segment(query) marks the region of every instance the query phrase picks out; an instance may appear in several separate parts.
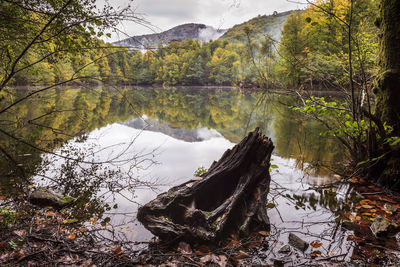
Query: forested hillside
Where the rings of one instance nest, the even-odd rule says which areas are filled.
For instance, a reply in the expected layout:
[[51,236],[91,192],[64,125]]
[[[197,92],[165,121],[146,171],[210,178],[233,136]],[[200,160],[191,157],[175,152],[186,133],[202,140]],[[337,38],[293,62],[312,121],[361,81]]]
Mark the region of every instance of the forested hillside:
[[350,14],[349,0],[339,0],[337,1],[317,1],[317,5],[312,5],[303,12],[292,13],[287,20],[283,28],[281,41],[279,45],[279,57],[278,68],[279,76],[284,84],[296,87],[303,86],[307,88],[341,88],[349,85],[349,54],[352,53],[352,69],[356,86],[360,87],[370,83],[376,72],[377,53],[378,39],[377,41],[378,30],[374,24],[378,10],[376,0],[355,1]]
[[[352,69],[356,87],[369,86],[376,72],[377,38],[377,28],[372,24],[378,8],[374,0],[358,1],[354,4],[350,38],[347,21],[349,17],[347,0],[325,2],[323,0],[318,6],[312,6],[302,11],[292,11],[266,16],[260,16],[230,29],[218,40],[206,42],[194,39],[173,42],[165,46],[159,44],[157,49],[148,50],[144,52],[104,43],[97,38],[103,34],[97,33],[91,36],[92,48],[82,54],[70,53],[56,60],[51,56],[17,73],[12,81],[14,85],[50,84],[74,77],[74,83],[107,84],[134,84],[149,85],[154,84],[177,85],[236,85],[240,83],[257,84],[263,87],[269,86],[278,87],[301,87],[309,89],[339,89],[349,84],[349,48],[352,52]],[[40,53],[32,52],[23,60],[27,63],[40,59]],[[78,38],[76,42],[84,42]]]
[[247,42],[247,38],[245,30],[247,28],[251,29],[252,32],[251,37],[252,39],[263,40],[265,35],[267,35],[276,40],[279,40],[281,36],[281,31],[283,26],[289,15],[296,11],[289,11],[280,13],[275,13],[272,15],[261,15],[241,24],[236,25],[230,29],[219,38],[225,40],[232,42],[238,42],[245,43]]

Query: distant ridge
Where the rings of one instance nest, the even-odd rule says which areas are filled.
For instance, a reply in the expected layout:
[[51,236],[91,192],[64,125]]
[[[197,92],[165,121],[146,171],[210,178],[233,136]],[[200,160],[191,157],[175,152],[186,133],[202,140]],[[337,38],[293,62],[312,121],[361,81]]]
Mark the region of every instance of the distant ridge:
[[180,25],[166,31],[158,33],[143,35],[136,36],[112,43],[115,45],[119,45],[124,46],[129,48],[142,49],[153,49],[157,48],[161,44],[166,45],[174,41],[181,41],[189,39],[198,39],[201,41],[217,40],[222,34],[224,34],[226,30],[215,29],[211,26],[209,26],[202,24],[189,23],[187,24]]

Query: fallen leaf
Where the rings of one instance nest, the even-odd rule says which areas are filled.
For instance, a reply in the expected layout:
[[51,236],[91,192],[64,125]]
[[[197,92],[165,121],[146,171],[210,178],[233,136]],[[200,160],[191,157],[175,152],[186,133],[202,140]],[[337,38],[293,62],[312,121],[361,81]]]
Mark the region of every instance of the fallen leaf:
[[19,259],[23,259],[21,258],[25,257],[25,253],[23,249],[18,249],[14,251],[16,253],[16,257],[18,257]]
[[76,234],[73,233],[68,235],[68,239],[72,240],[76,238]]
[[210,254],[200,258],[200,262],[204,264],[207,263],[215,263],[219,265],[221,267],[225,267],[227,264],[228,260],[226,256],[224,255],[218,255],[218,256],[214,254]]
[[211,252],[211,250],[208,246],[204,245],[202,245],[198,247],[197,251],[201,252],[199,253],[202,254]]
[[98,220],[98,218],[94,217],[93,217],[89,219],[89,221],[91,224],[95,224]]
[[351,178],[348,180],[348,181],[352,183],[357,183],[360,181],[355,177]]
[[87,230],[85,229],[87,228],[83,227],[81,229],[80,227],[80,232],[83,233]]
[[180,242],[178,246],[177,251],[182,254],[192,254],[192,250],[189,244],[188,244],[184,242]]
[[52,211],[47,211],[49,212],[45,212],[44,215],[49,217],[53,217],[58,216]]
[[123,253],[126,251],[122,249],[120,245],[113,245],[115,246],[111,246],[110,249],[114,254],[119,255],[123,254]]
[[318,248],[322,246],[322,242],[321,242],[317,240],[313,241],[309,244],[313,247],[316,248]]
[[315,250],[311,252],[310,255],[313,259],[314,258],[320,256],[321,256],[322,252],[321,254],[321,251],[317,250]]
[[250,243],[246,245],[246,247],[251,248],[260,247],[263,243],[263,239],[265,238],[261,236],[260,235],[257,239],[252,242],[250,242]]
[[0,200],[5,200],[7,198],[4,196],[0,196]]
[[258,233],[263,236],[269,236],[270,234],[270,232],[266,231],[259,231]]
[[361,206],[361,207],[366,209],[370,209],[375,208],[373,206],[366,204],[362,205]]
[[378,196],[378,198],[379,200],[395,204],[398,202],[388,197],[382,196]]
[[373,214],[366,212],[361,214],[364,216],[371,216]]
[[20,230],[14,230],[13,233],[18,236],[20,237],[24,237],[26,232],[26,230],[24,229]]
[[94,266],[93,263],[92,259],[90,257],[89,259],[85,261],[80,264],[80,267],[90,267]]
[[242,246],[240,242],[236,240],[231,240],[229,244],[224,247],[227,248],[233,248],[240,247]]
[[392,211],[391,211],[387,209],[383,209],[383,211],[384,211],[388,214],[392,214]]
[[78,219],[67,219],[63,220],[63,223],[66,224],[70,224],[75,223],[79,221]]
[[358,217],[356,212],[352,212],[350,213],[345,213],[345,214],[351,222],[357,221],[361,220],[361,218],[359,215]]
[[233,257],[236,259],[243,259],[251,257],[249,254],[241,250],[239,250],[239,252]]
[[12,252],[6,252],[1,254],[0,255],[0,262],[3,261],[4,261],[12,256],[11,255]]

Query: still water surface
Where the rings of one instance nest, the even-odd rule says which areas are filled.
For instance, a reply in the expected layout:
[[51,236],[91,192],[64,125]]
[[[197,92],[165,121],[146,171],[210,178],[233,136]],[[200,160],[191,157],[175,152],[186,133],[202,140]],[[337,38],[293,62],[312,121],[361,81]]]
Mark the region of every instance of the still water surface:
[[[41,154],[31,161],[31,168],[36,170],[35,182],[47,185],[56,184],[70,194],[87,194],[87,219],[96,215],[104,219],[108,216],[115,231],[113,237],[133,241],[147,241],[153,236],[135,220],[138,205],[146,203],[162,192],[193,177],[195,171],[199,166],[209,167],[214,160],[218,160],[225,150],[232,147],[257,126],[274,141],[275,148],[272,164],[279,166],[272,170],[271,192],[268,200],[276,206],[268,210],[273,232],[278,238],[278,243],[273,245],[272,256],[287,240],[289,231],[308,241],[321,240],[325,255],[351,254],[351,244],[345,241],[345,234],[337,224],[343,200],[349,192],[345,186],[334,188],[332,194],[314,187],[331,183],[337,179],[324,165],[330,166],[346,158],[343,149],[334,139],[319,135],[325,129],[318,123],[310,121],[288,108],[297,102],[292,96],[274,94],[263,96],[257,93],[245,94],[232,88],[127,88],[86,90],[82,89],[59,89],[49,95],[27,102],[25,107],[19,107],[21,114],[41,125],[50,125],[53,129],[34,128],[27,132],[20,131],[24,137],[42,141],[36,143],[47,147],[65,158],[56,157],[52,154]],[[71,180],[72,174],[85,180],[103,179],[100,185],[83,186],[82,180]],[[86,163],[70,165],[68,159],[77,156]],[[91,169],[89,162],[103,162],[99,168]],[[50,111],[64,111],[51,113],[42,119],[40,115]],[[110,208],[100,209],[105,202]],[[111,195],[110,188],[118,193]],[[113,175],[109,171],[119,172]]]

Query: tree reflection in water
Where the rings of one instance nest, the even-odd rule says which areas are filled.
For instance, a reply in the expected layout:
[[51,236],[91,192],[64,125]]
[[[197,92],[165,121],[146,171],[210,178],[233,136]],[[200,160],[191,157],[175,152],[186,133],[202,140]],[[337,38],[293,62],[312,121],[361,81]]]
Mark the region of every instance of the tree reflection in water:
[[[135,220],[136,204],[145,203],[158,193],[189,178],[198,166],[208,166],[249,131],[258,126],[273,139],[276,149],[273,164],[280,166],[274,171],[270,201],[270,217],[274,230],[271,236],[271,246],[267,254],[276,254],[281,244],[285,243],[289,232],[297,233],[308,241],[321,240],[326,253],[337,255],[351,251],[339,224],[340,214],[345,208],[343,202],[349,193],[339,186],[331,190],[313,189],[312,184],[329,183],[333,181],[329,171],[321,166],[338,162],[344,158],[340,147],[334,140],[318,135],[323,129],[322,125],[308,121],[292,112],[287,106],[295,104],[295,100],[292,96],[269,95],[262,104],[255,106],[261,96],[257,93],[244,94],[234,89],[184,88],[155,89],[149,88],[123,88],[116,91],[100,88],[90,90],[59,88],[53,93],[36,98],[17,106],[2,119],[2,130],[12,133],[12,137],[2,135],[1,148],[9,153],[14,162],[5,156],[1,158],[2,170],[2,188],[12,188],[19,192],[29,190],[27,186],[34,182],[59,189],[64,193],[78,198],[72,217],[84,220],[97,217],[106,222],[110,221],[107,238],[118,238],[127,242],[146,241],[151,237]],[[306,167],[312,171],[305,172]]]

